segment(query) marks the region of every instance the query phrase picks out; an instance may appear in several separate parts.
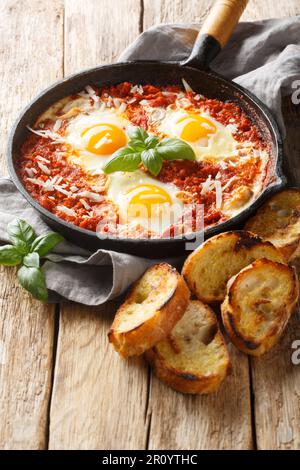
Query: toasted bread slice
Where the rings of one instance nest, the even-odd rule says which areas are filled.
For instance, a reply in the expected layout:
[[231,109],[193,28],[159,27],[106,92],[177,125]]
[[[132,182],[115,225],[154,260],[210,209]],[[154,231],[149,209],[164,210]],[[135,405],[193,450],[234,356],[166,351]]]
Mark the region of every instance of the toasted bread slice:
[[117,351],[124,357],[141,354],[145,351],[153,346],[168,335],[176,323],[179,321],[187,307],[190,295],[189,289],[180,274],[171,266],[165,263],[161,263],[150,267],[136,283],[125,301],[120,307],[117,312],[109,333],[109,340]]
[[168,338],[160,342],[145,354],[146,359],[151,363],[158,378],[175,390],[183,393],[202,394],[213,392],[217,389],[228,373],[230,366],[230,361],[228,351],[222,335],[218,327],[217,321],[214,313],[208,306],[197,300],[191,300],[182,318],[175,326]]
[[270,350],[278,340],[288,321],[298,300],[299,291],[298,280],[295,269],[286,265],[265,259],[260,259],[246,267],[228,282],[227,295],[221,307],[222,318],[224,326],[231,340],[236,347],[247,354],[258,356]]
[[297,257],[295,253],[298,248],[300,252],[300,189],[296,188],[290,188],[275,194],[259,209],[255,216],[246,223],[245,229],[255,233],[263,239],[271,242],[282,252],[288,262],[294,253]]
[[229,279],[243,268],[255,260],[263,257],[280,262],[285,262],[282,254],[269,242],[264,242],[258,237],[250,232],[242,231],[235,231],[233,232],[226,232],[215,236],[209,239],[193,252],[187,259],[183,267],[182,273],[191,291],[196,295],[198,299],[206,303],[223,301],[226,293],[226,286]]

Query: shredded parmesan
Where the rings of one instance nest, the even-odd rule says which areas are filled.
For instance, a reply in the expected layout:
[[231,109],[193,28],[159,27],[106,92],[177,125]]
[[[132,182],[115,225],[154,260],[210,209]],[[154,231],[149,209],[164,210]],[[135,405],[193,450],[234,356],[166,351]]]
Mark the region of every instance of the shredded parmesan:
[[125,111],[127,106],[125,102],[122,102],[119,107],[117,111],[117,114],[121,114]]
[[91,208],[91,207],[84,199],[80,199],[81,204],[83,205],[86,210],[90,210]]
[[144,91],[143,92],[143,87],[140,85],[136,85],[132,87],[130,91],[132,93],[137,93],[141,95],[143,95]]
[[220,160],[219,164],[222,169],[226,169],[227,167],[227,165],[225,161],[221,160]]
[[223,187],[223,190],[227,189],[231,184],[233,181],[237,179],[237,178],[238,177],[235,176],[231,177]]
[[211,190],[210,189],[213,183],[211,179],[211,175],[209,175],[205,182],[202,184],[201,195],[203,195],[207,193],[207,192]]
[[195,100],[198,101],[204,98],[204,96],[200,94],[196,94],[194,97]]
[[118,108],[119,108],[121,104],[121,100],[118,98],[113,98],[113,102],[115,107]]
[[73,192],[77,192],[79,189],[77,186],[73,185],[70,187],[70,190]]
[[217,181],[214,182],[216,193],[216,208],[219,209],[221,208],[222,204],[222,189],[221,182],[217,180]]
[[72,209],[62,205],[58,205],[60,206],[57,206],[57,210],[58,210],[64,213],[69,216],[74,217],[76,216],[76,212]]
[[100,195],[96,193],[94,193],[90,191],[85,190],[77,194],[80,196],[85,197],[91,200],[92,201],[97,202],[101,202],[103,200],[103,196]]
[[32,168],[25,168],[25,171],[30,178],[33,178],[34,176],[34,171],[33,173]]
[[182,79],[181,79],[186,92],[190,92],[194,93],[193,89],[191,87],[183,77]]
[[63,188],[62,187],[62,186],[56,184],[55,186],[54,184],[54,188],[59,192],[69,197],[71,196],[70,192],[69,192]]
[[45,183],[43,181],[36,178],[29,178],[31,177],[27,178],[27,181],[31,182],[33,184],[41,186],[44,186]]
[[53,143],[59,143],[63,142],[63,140],[60,135],[54,133],[49,130],[36,130],[27,125],[27,129],[31,131],[33,133],[41,137],[46,138],[53,140]]
[[94,89],[89,85],[88,84],[85,88],[85,89],[87,92],[90,98],[92,98],[95,103],[98,102],[99,102],[99,96],[97,95],[96,94]]
[[50,164],[50,160],[47,159],[39,155],[38,156],[37,154],[36,159],[42,162]]
[[51,173],[50,169],[45,165],[40,162],[37,162],[37,164],[39,167],[43,172],[44,173],[48,175],[52,174]]
[[61,119],[57,119],[53,127],[53,132],[57,132],[60,128],[62,124],[62,120]]

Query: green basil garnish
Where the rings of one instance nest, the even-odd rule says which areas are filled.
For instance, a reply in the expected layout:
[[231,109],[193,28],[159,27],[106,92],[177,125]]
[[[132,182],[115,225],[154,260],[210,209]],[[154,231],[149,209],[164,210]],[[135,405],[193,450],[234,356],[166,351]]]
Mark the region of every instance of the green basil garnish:
[[44,274],[40,267],[40,257],[44,256],[58,244],[64,240],[62,236],[54,232],[51,232],[37,237],[34,230],[25,220],[19,219],[15,219],[7,226],[8,235],[12,245],[0,246],[0,265],[11,266],[22,265],[18,272],[18,279],[23,288],[30,292],[34,298],[43,302],[47,302],[48,293]]
[[153,135],[149,135],[145,130],[140,127],[134,127],[128,129],[128,134],[130,138],[127,146],[120,149],[114,153],[109,161],[104,165],[103,170],[107,174],[119,171],[132,172],[137,170],[142,162],[145,167],[152,175],[157,176],[161,170],[162,166],[163,160],[195,160],[195,154],[191,146],[181,139],[173,138],[166,138],[160,141],[158,137]]

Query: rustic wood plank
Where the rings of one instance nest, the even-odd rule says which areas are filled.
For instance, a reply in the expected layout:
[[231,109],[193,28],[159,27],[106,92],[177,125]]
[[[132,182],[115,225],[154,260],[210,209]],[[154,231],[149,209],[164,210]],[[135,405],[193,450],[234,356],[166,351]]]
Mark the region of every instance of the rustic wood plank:
[[65,0],[65,73],[68,74],[78,71],[82,69],[116,61],[120,53],[137,37],[140,32],[140,16],[141,10],[139,0],[114,0],[113,3],[109,0],[87,0],[83,9],[81,0]]
[[202,397],[196,396],[189,396],[177,393],[161,383],[154,377],[152,380],[148,412],[151,423],[148,448],[156,450],[163,449],[187,450],[192,449],[236,449],[251,449],[253,445],[252,441],[248,360],[246,356],[237,352],[233,345],[229,346],[233,369],[231,374],[222,385],[218,393]]
[[[148,387],[148,371],[141,359],[123,362],[108,344],[107,332],[116,309],[116,304],[109,304],[104,307],[95,309],[73,305],[62,305],[55,377],[50,418],[50,449],[72,448],[89,449],[145,449],[147,434],[147,419],[145,415]],[[113,12],[110,0],[89,0],[82,9],[81,1],[67,0],[65,14],[65,74],[84,68],[115,60],[118,55],[139,33],[140,13],[140,3],[134,0],[113,2]]]
[[[14,269],[1,267],[0,277],[0,449],[41,449],[47,446],[47,433],[48,409],[51,385],[53,339],[54,335],[54,306],[44,306],[30,297],[17,283]],[[2,79],[0,91],[0,131],[1,172],[5,172],[5,162],[4,157],[8,130],[22,107],[42,88],[60,76],[62,72],[62,56],[61,52],[63,25],[62,20],[62,4],[60,0],[55,0],[50,3],[36,0],[2,0],[0,7],[0,55]]]
[[148,381],[148,370],[141,359],[123,360],[114,352],[107,339],[107,333],[112,320],[112,314],[117,309],[115,304],[109,304],[101,308],[89,308],[73,304],[62,308],[59,335],[55,376],[50,419],[50,449],[141,449],[145,448],[147,426],[145,416]]
[[298,450],[300,446],[300,433],[299,429],[300,413],[300,365],[294,365],[291,361],[293,351],[292,345],[295,340],[300,340],[300,313],[299,308],[291,320],[279,344],[271,351],[260,358],[251,358],[251,365],[253,380],[253,387],[255,399],[255,414],[257,441],[257,445],[258,449],[279,450],[285,450],[289,449]]
[[[143,24],[144,30],[153,25],[163,23],[193,23],[202,22],[205,18],[214,2],[214,0],[191,0],[188,2],[180,0],[144,0],[144,11],[145,11]],[[250,0],[241,20],[246,21],[252,21],[258,19],[262,19],[287,16],[291,16],[299,14],[299,0],[280,0],[276,2],[272,0]]]

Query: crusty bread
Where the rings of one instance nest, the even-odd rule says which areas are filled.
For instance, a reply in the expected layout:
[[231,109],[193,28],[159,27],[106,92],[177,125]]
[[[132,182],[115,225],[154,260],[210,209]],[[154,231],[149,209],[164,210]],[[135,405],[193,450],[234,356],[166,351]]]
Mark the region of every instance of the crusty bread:
[[192,293],[196,295],[198,299],[207,303],[223,301],[226,293],[226,286],[229,279],[243,268],[255,260],[263,257],[280,262],[284,262],[284,256],[269,242],[264,242],[258,237],[250,232],[242,231],[236,231],[222,233],[211,238],[204,243],[191,254],[187,259],[183,267],[182,273]]
[[161,263],[150,267],[138,281],[134,285],[126,300],[120,307],[117,312],[109,333],[109,340],[117,351],[124,357],[141,354],[145,351],[153,346],[168,335],[176,323],[179,321],[187,307],[190,294],[189,290],[180,274],[171,266],[165,263]]
[[258,356],[270,350],[280,337],[292,313],[298,299],[299,292],[298,279],[295,271],[292,267],[265,259],[259,259],[242,270],[228,282],[227,295],[221,307],[222,318],[224,326],[231,340],[236,347],[247,354]]
[[[296,188],[290,188],[275,194],[259,209],[255,216],[246,223],[245,229],[255,233],[265,240],[272,242],[285,256],[286,261],[289,261],[292,256],[297,257],[300,253],[300,189]],[[298,249],[298,255],[296,252]]]
[[217,321],[214,313],[208,306],[197,300],[191,300],[182,318],[175,326],[168,338],[160,342],[150,350],[145,353],[145,357],[153,367],[158,378],[175,390],[183,393],[202,394],[213,392],[217,389],[228,373],[230,366],[230,361],[228,351],[222,335],[218,327]]

